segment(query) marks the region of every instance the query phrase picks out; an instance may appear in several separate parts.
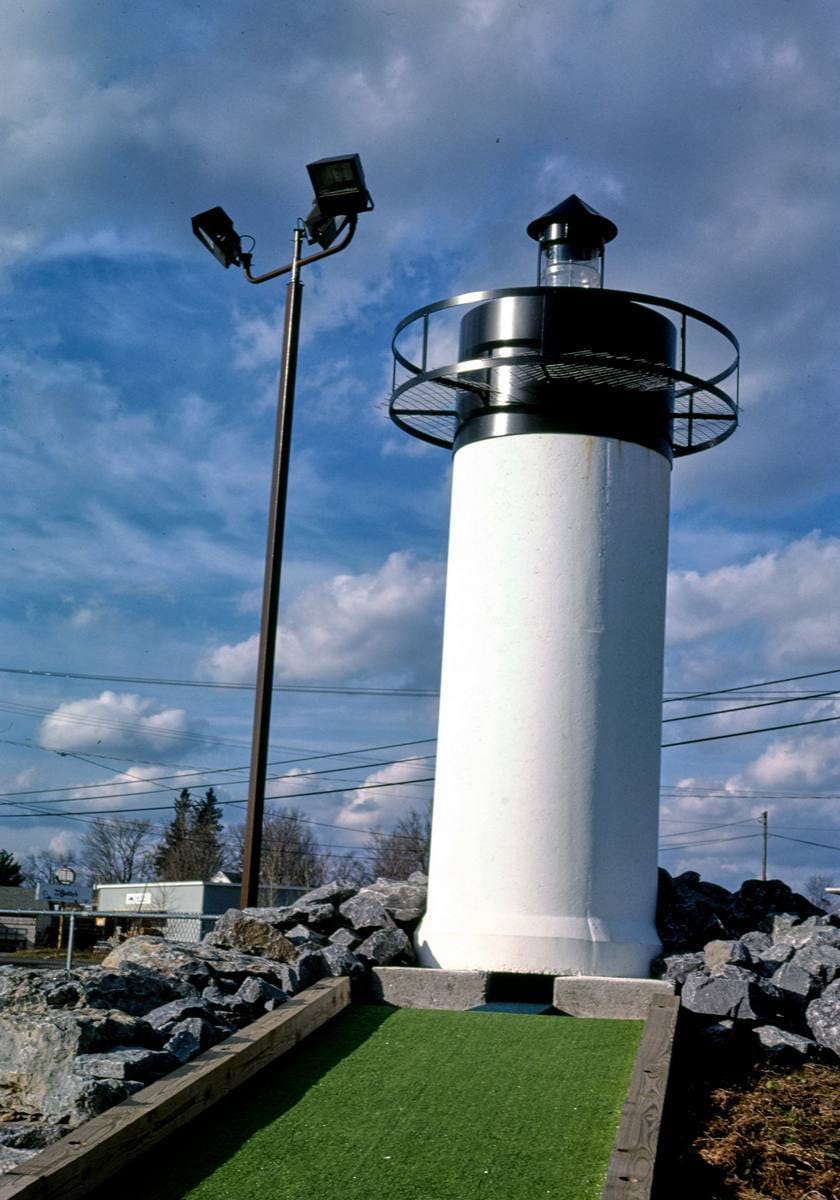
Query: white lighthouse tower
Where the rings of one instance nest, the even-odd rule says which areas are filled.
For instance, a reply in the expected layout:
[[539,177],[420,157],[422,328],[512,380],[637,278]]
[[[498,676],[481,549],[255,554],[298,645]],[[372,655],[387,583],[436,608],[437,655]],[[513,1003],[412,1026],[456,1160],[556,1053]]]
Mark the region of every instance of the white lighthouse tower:
[[[719,386],[737,373],[737,342],[719,322],[669,300],[603,289],[603,246],[618,233],[614,225],[573,195],[527,228],[540,245],[539,286],[456,296],[412,313],[396,328],[392,418],[406,431],[454,452],[438,745],[427,913],[417,935],[418,958],[423,965],[504,972],[646,977],[659,945],[655,925],[659,760],[670,475],[673,457],[709,447],[734,432],[738,401]],[[710,378],[700,379],[686,367],[688,322],[712,331],[735,349],[735,358]],[[440,343],[438,324],[454,310],[461,313],[458,359],[431,363],[429,347]]]

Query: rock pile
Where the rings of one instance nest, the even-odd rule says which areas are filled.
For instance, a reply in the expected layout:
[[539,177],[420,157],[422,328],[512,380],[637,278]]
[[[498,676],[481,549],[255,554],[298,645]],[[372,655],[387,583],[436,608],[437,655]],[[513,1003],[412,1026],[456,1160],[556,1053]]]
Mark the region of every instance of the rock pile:
[[177,943],[150,936],[133,937],[111,952],[99,967],[43,971],[12,967],[0,967],[0,1171],[28,1158],[83,1121],[117,1103],[279,1005],[322,977],[344,975],[361,985],[370,966],[413,961],[410,935],[426,907],[426,878],[418,872],[402,883],[381,879],[364,888],[339,880],[308,893],[290,907],[229,910],[200,944]]
[[[0,1171],[31,1156],[88,1118],[122,1100],[326,976],[349,976],[357,995],[365,996],[368,971],[377,965],[414,963],[411,936],[426,907],[426,877],[418,873],[399,883],[382,879],[363,887],[339,880],[313,890],[289,907],[230,909],[200,944],[186,944],[144,935],[129,939],[110,953],[99,967],[45,971],[0,967]],[[824,914],[781,882],[748,880],[734,894],[689,872],[674,878],[661,872],[657,922],[664,950],[652,973],[673,981],[697,1033],[714,1045],[751,1040],[757,1052],[780,1062],[840,1052],[840,916]]]
[[654,963],[654,975],[673,981],[698,1035],[721,1047],[751,1038],[755,1052],[776,1063],[795,1063],[830,1052],[840,1058],[840,915],[824,913],[780,881],[747,880],[736,893],[702,881],[694,871],[673,879],[663,871],[660,880],[658,924],[665,955]]

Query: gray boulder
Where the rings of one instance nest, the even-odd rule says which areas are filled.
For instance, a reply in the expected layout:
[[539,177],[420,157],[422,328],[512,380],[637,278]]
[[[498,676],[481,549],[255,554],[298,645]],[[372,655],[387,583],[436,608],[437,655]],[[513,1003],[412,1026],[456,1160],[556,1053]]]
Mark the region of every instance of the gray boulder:
[[295,920],[304,924],[314,930],[330,932],[336,925],[338,920],[335,907],[331,902],[325,902],[313,901],[303,897],[292,906],[291,913]]
[[365,974],[364,965],[344,946],[332,944],[325,947],[321,950],[321,956],[325,964],[327,974],[334,977],[339,976],[346,976],[352,978],[357,978]]
[[684,983],[681,994],[682,1005],[690,1012],[722,1018],[756,1021],[766,1021],[774,1016],[778,1006],[776,999],[767,985],[761,986],[756,976],[744,968],[733,965],[723,965],[711,976],[698,971],[689,974]]
[[66,1131],[64,1127],[33,1120],[25,1121],[8,1120],[0,1123],[0,1145],[17,1149],[24,1149],[36,1152],[46,1148],[58,1141]]
[[705,946],[703,954],[705,965],[711,973],[726,964],[750,967],[754,964],[754,957],[750,949],[743,941],[739,940],[713,940]]
[[276,1007],[286,1002],[288,998],[287,993],[279,987],[263,979],[247,978],[240,986],[235,994],[234,999],[252,1008],[263,1008],[270,1002],[274,1002],[273,1007]]
[[339,945],[351,950],[359,944],[362,939],[360,935],[349,929],[343,927],[336,930],[328,939],[329,944]]
[[73,1067],[75,1074],[96,1079],[127,1081],[135,1081],[145,1084],[166,1074],[179,1064],[178,1060],[168,1052],[131,1047],[119,1046],[108,1052],[79,1055],[75,1060]]
[[317,945],[324,945],[328,940],[325,935],[313,930],[302,924],[298,924],[286,930],[285,936],[297,947],[305,943],[314,943]]
[[772,940],[768,933],[757,930],[753,930],[744,934],[739,940],[741,944],[747,947],[753,956],[754,960],[760,957],[760,955],[770,947]]
[[378,930],[388,929],[392,930],[396,928],[395,922],[386,910],[381,897],[371,892],[365,894],[360,893],[346,901],[340,907],[339,912],[349,926],[364,937]]
[[202,999],[207,1003],[211,1010],[221,1010],[227,1020],[232,1020],[238,1024],[250,1020],[253,1015],[250,1011],[250,1006],[235,995],[225,991],[214,984],[206,988],[202,994]]
[[386,911],[398,924],[412,926],[419,922],[425,911],[427,900],[427,887],[425,883],[404,881],[395,881],[378,877],[375,882],[359,891],[359,897],[373,896],[379,899]]
[[322,978],[326,972],[326,966],[320,947],[307,947],[296,958],[293,965],[298,977],[298,991],[307,988]]
[[[277,927],[262,918],[242,912],[237,915],[230,915],[236,910],[229,910],[225,917],[225,923],[222,928],[217,922],[212,945],[283,962],[291,961],[295,953],[294,945]],[[208,944],[205,939],[204,946]]]
[[302,904],[317,903],[327,903],[335,906],[339,905],[352,896],[358,891],[358,885],[349,880],[337,879],[308,892],[297,901],[295,909]]
[[291,906],[251,906],[241,910],[229,910],[217,923],[217,927],[233,914],[239,911],[249,916],[280,929],[291,923],[294,923]]
[[292,996],[302,989],[303,985],[300,980],[299,974],[294,965],[290,964],[278,964],[277,970],[273,979],[268,981],[275,984],[283,990],[288,996]]
[[725,889],[703,883],[696,872],[685,872],[673,879],[667,871],[660,868],[656,920],[657,927],[665,955],[701,950],[710,940],[731,938],[732,932],[723,921],[731,896]]
[[773,941],[773,943],[764,950],[759,952],[757,959],[757,965],[762,974],[771,975],[791,959],[796,951],[793,943],[789,941]]
[[210,1017],[210,1009],[206,1002],[198,997],[174,1000],[155,1009],[146,1014],[145,1019],[153,1028],[163,1032],[169,1032],[175,1024],[187,1018],[202,1018],[206,1020]]
[[782,992],[789,1001],[793,999],[792,1014],[800,1013],[807,1003],[818,996],[840,973],[840,950],[831,945],[813,939],[794,952],[790,960],[782,964],[770,977],[770,982]]
[[158,937],[140,936],[130,939],[108,955],[102,964],[108,969],[123,971],[146,965],[177,978],[187,978],[199,985],[201,990],[215,982],[222,981],[230,983],[234,991],[245,978],[253,975],[278,984],[286,990],[283,981],[285,963],[272,959],[212,945],[170,942]]
[[216,1037],[213,1026],[208,1022],[198,1017],[191,1017],[177,1023],[173,1028],[162,1049],[183,1064],[205,1049],[214,1044]]
[[813,905],[803,896],[794,892],[788,885],[779,880],[761,880],[753,879],[744,881],[739,889],[732,895],[725,920],[738,935],[756,929],[770,933],[775,914],[786,914],[802,920],[808,917],[822,915],[822,910]]
[[21,1149],[1,1144],[0,1142],[0,1175],[8,1172],[22,1163],[32,1158],[38,1152],[33,1149]]
[[689,974],[698,971],[705,973],[705,957],[703,952],[693,952],[689,953],[671,955],[656,960],[655,977],[674,982],[680,988]]
[[817,1045],[813,1040],[772,1025],[755,1026],[752,1032],[764,1056],[775,1065],[797,1065],[812,1057]]
[[400,929],[395,928],[377,930],[364,940],[355,951],[355,955],[367,966],[384,966],[397,961],[404,961],[412,957],[411,943],[406,933]]
[[831,983],[840,973],[840,949],[831,944],[814,938],[799,950],[795,954],[791,961],[792,965],[805,970],[817,980],[820,990]]
[[150,1011],[170,1001],[194,994],[194,988],[185,980],[177,979],[146,967],[137,966],[128,971],[119,972],[87,967],[78,971],[78,985],[82,993],[84,1006],[92,1008],[117,1009],[134,1015],[143,1016]]
[[[811,937],[811,928],[802,924],[802,918],[792,913],[776,913],[768,923],[768,930],[773,942],[802,945]],[[795,930],[799,927],[798,934]]]
[[821,996],[809,1003],[806,1012],[806,1021],[817,1043],[840,1057],[840,979],[830,983]]

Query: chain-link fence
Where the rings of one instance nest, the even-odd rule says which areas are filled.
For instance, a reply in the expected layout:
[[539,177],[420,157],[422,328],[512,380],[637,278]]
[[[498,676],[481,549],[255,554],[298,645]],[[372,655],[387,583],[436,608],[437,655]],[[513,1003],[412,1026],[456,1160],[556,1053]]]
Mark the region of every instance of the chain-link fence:
[[19,961],[21,966],[33,961],[63,963],[70,970],[75,956],[81,955],[90,961],[102,956],[128,938],[142,934],[153,934],[173,941],[197,943],[218,918],[218,914],[170,912],[139,912],[121,910],[103,911],[49,911],[26,909],[0,909],[0,950],[6,963]]

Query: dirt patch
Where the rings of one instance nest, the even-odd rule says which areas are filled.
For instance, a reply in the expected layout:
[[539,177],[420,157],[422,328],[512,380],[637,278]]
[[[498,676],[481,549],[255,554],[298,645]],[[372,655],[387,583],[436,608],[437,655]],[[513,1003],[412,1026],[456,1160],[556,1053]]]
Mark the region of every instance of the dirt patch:
[[677,1049],[663,1128],[654,1200],[672,1200],[676,1194],[683,1200],[840,1200],[840,1068],[829,1064],[809,1064],[794,1068],[771,1068],[750,1062],[746,1052],[732,1046],[709,1055],[684,1044]]

